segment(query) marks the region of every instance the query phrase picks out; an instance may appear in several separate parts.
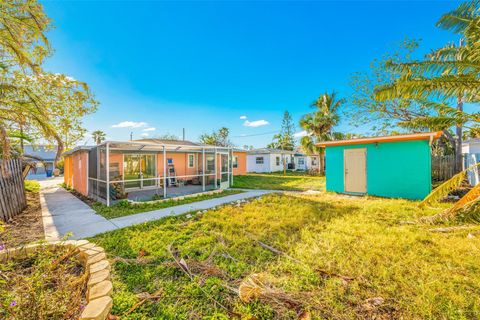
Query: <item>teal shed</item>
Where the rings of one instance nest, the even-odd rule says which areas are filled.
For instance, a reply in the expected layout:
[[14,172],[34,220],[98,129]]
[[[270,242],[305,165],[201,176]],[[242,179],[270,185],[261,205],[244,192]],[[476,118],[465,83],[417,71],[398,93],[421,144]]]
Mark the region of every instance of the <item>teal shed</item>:
[[350,194],[365,194],[383,197],[411,199],[415,200],[422,199],[431,192],[431,151],[430,146],[433,140],[441,136],[441,132],[431,132],[413,134],[345,140],[322,142],[316,145],[326,148],[326,187],[327,191]]

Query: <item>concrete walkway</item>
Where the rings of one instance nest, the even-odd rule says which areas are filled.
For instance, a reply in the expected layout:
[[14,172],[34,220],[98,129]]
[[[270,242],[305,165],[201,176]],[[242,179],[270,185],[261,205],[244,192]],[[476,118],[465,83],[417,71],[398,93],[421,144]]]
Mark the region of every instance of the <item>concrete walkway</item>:
[[243,193],[186,204],[122,217],[109,220],[99,215],[87,205],[69,192],[60,187],[50,185],[41,188],[40,197],[45,235],[47,241],[59,240],[68,233],[73,233],[69,239],[79,239],[96,235],[102,233],[150,221],[157,220],[170,215],[177,215],[189,212],[208,209],[239,200],[261,196],[273,192],[269,190],[249,190]]
[[73,235],[68,239],[78,239],[113,230],[117,228],[114,224],[98,214],[86,204],[64,189],[60,187],[51,187],[40,190],[40,200],[42,208],[42,216],[46,241],[61,240],[66,234],[71,232]]
[[193,211],[209,209],[217,206],[244,199],[256,197],[266,194],[271,193],[271,191],[257,190],[250,190],[245,192],[237,194],[195,202],[183,205],[175,206],[148,212],[141,213],[117,218],[110,220],[112,222],[120,228],[155,220],[171,215],[177,215]]

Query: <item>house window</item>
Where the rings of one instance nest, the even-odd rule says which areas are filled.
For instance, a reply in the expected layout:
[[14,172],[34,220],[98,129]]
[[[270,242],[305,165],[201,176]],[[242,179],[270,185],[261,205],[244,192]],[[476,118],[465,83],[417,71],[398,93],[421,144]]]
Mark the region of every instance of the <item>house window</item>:
[[233,159],[233,165],[232,163],[233,168],[238,168],[238,156],[234,156]]
[[317,164],[317,158],[315,157],[314,156],[311,160],[311,164],[312,166],[316,166]]
[[195,157],[194,154],[188,154],[188,168],[193,168],[194,166]]
[[206,157],[206,161],[207,171],[209,172],[213,172],[215,169],[215,157],[212,155],[207,155]]
[[262,157],[256,157],[256,164],[264,164],[264,158]]
[[305,158],[299,158],[298,160],[298,164],[299,166],[303,166],[305,164],[304,159]]
[[276,166],[280,166],[280,158],[278,155],[276,158]]

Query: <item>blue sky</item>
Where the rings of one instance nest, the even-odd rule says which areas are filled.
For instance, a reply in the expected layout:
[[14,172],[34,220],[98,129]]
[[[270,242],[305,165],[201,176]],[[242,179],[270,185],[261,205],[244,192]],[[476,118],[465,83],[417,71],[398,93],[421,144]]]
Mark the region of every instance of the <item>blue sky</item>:
[[[98,111],[85,119],[85,127],[91,131],[98,129],[105,131],[110,140],[127,140],[132,130],[134,138],[140,138],[142,134],[152,136],[169,133],[181,136],[182,128],[186,128],[186,139],[197,140],[200,134],[225,126],[230,128],[233,142],[238,146],[251,145],[262,147],[271,141],[273,133],[279,131],[283,112],[289,110],[296,124],[302,115],[310,111],[309,104],[321,93],[334,90],[346,98],[350,94],[349,77],[355,71],[367,71],[372,60],[381,56],[406,37],[422,39],[421,54],[455,39],[453,35],[434,26],[441,14],[456,7],[458,2],[427,1],[421,2],[410,1],[268,2],[204,2],[48,1],[43,3],[55,27],[48,35],[56,53],[46,61],[46,70],[64,73],[88,83],[101,104]],[[348,119],[344,119],[337,130],[347,132],[367,132],[369,127],[353,128],[348,127]]]

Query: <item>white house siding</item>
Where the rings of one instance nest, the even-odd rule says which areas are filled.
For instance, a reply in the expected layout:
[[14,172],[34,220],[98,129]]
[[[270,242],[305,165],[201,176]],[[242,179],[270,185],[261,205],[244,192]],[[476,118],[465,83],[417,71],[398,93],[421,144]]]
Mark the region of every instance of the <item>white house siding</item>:
[[308,170],[318,170],[319,168],[319,157],[317,156],[307,156],[307,164]]
[[[271,172],[282,171],[284,170],[283,163],[283,157],[285,157],[285,161],[288,169],[288,165],[291,161],[291,156],[288,154],[284,155],[280,154],[270,154]],[[279,165],[277,165],[277,156],[279,159]]]
[[[260,173],[271,172],[270,165],[271,162],[269,154],[250,154],[252,155],[247,155],[247,172],[256,172]],[[262,157],[263,159],[263,164],[257,164],[256,162],[256,158],[258,157]]]
[[298,170],[308,170],[308,165],[307,160],[308,160],[306,156],[296,156],[295,159],[295,169]]
[[[257,173],[272,172],[283,171],[283,156],[285,156],[286,164],[288,169],[288,164],[292,162],[290,153],[283,155],[279,153],[264,153],[260,154],[247,154],[247,172],[259,172]],[[264,164],[256,164],[256,157],[264,157]],[[277,165],[277,156],[279,159],[279,165]]]
[[[462,151],[464,158],[464,169],[468,168],[474,165],[480,161],[480,142],[478,138],[473,140],[464,142],[462,145]],[[470,185],[474,186],[480,183],[480,176],[478,167],[475,167],[467,172],[467,177]]]
[[473,142],[469,143],[464,143],[462,146],[462,153],[475,154],[479,154],[480,152],[480,142]]

